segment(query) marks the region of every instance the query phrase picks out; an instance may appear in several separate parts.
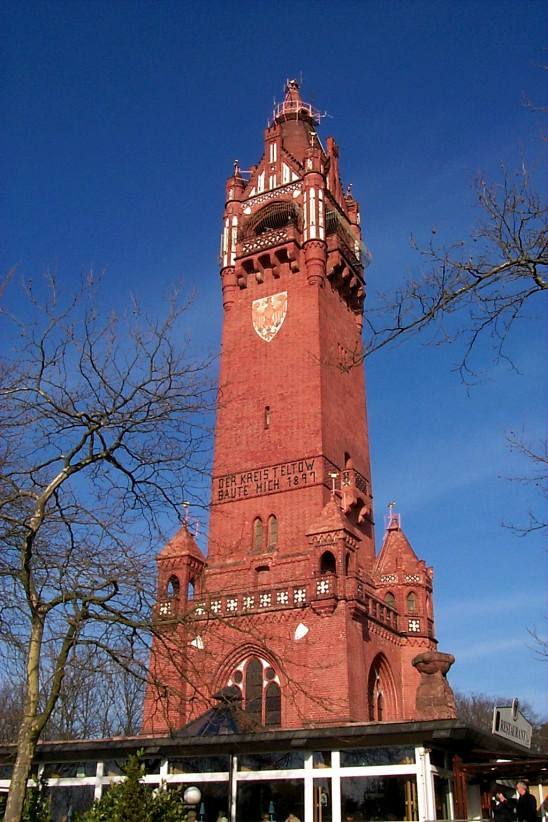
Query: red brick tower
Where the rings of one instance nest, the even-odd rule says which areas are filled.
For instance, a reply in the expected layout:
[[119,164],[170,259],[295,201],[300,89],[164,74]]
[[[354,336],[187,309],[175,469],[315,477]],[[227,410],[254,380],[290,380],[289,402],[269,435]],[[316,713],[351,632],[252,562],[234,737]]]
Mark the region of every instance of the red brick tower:
[[[227,184],[221,248],[221,276],[224,312],[219,400],[215,440],[211,516],[207,565],[187,536],[160,558],[158,618],[162,633],[153,655],[152,673],[166,688],[150,685],[145,710],[145,731],[159,731],[180,726],[210,706],[209,697],[228,685],[247,711],[265,725],[292,727],[302,724],[413,718],[419,675],[410,662],[420,652],[435,649],[431,600],[432,572],[415,555],[402,532],[397,515],[391,514],[381,554],[375,557],[369,452],[363,368],[359,365],[365,284],[358,202],[341,185],[338,166],[339,150],[331,137],[323,148],[316,130],[320,118],[311,106],[301,101],[297,82],[291,81],[264,134],[265,151],[259,164],[246,174],[236,164]],[[193,586],[194,598],[187,603],[187,585]]]

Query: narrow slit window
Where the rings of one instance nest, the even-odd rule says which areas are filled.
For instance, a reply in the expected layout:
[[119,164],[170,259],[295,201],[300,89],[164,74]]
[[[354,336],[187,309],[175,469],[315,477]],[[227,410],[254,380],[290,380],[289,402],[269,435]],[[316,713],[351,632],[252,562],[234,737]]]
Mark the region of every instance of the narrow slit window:
[[259,550],[263,548],[264,534],[263,522],[259,516],[254,520],[253,527],[253,548]]
[[410,613],[415,613],[416,609],[416,597],[415,593],[411,592],[407,595],[407,611]]
[[266,405],[264,409],[264,428],[265,430],[269,429],[271,422],[271,410],[270,406]]
[[272,549],[277,547],[278,541],[278,522],[276,516],[272,515],[268,518],[268,547]]

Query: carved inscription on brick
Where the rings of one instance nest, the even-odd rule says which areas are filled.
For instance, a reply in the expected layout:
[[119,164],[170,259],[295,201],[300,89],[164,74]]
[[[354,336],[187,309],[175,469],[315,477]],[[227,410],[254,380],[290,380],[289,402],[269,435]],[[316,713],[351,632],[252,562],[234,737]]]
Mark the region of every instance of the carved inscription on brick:
[[213,503],[218,503],[247,498],[294,489],[323,482],[324,473],[323,468],[323,459],[319,457],[310,457],[264,467],[248,471],[242,471],[218,476],[213,478]]

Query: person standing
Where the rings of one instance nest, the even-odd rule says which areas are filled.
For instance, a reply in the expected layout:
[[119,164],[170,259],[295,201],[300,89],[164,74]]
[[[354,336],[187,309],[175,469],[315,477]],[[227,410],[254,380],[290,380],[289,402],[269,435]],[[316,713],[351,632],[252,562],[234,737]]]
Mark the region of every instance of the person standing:
[[535,797],[530,793],[526,782],[520,781],[516,784],[516,788],[518,795],[516,806],[516,813],[518,822],[537,822],[537,807]]
[[494,822],[514,822],[515,819],[514,814],[514,808],[512,804],[501,790],[496,790],[492,803],[492,810]]

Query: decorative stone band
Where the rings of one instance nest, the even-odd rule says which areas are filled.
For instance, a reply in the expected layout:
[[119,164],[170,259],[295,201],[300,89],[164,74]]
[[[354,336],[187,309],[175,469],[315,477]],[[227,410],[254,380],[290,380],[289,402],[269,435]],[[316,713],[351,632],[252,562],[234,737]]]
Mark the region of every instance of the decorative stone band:
[[279,197],[285,194],[292,194],[294,198],[299,194],[302,188],[302,182],[296,182],[291,184],[279,187],[271,190],[265,193],[250,197],[247,200],[244,209],[244,213],[248,213],[246,210],[248,207],[251,214],[251,209],[263,203]]
[[[365,583],[355,577],[338,578],[335,574],[329,573],[314,578],[295,582],[282,587],[257,589],[199,598],[189,603],[186,616],[196,619],[226,618],[264,611],[275,611],[302,608],[323,599],[351,600],[360,603],[365,614],[372,620],[382,625],[395,633],[399,633],[399,619],[397,611],[373,595]],[[176,602],[171,599],[163,599],[157,605],[157,618],[167,620],[174,619],[177,614]]]
[[399,583],[412,584],[425,584],[426,580],[424,576],[420,574],[409,574],[405,573],[403,574],[391,573],[381,575],[380,580],[380,584],[395,584]]

